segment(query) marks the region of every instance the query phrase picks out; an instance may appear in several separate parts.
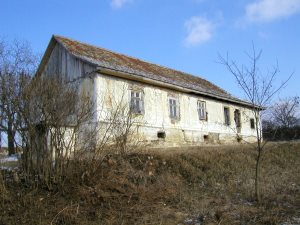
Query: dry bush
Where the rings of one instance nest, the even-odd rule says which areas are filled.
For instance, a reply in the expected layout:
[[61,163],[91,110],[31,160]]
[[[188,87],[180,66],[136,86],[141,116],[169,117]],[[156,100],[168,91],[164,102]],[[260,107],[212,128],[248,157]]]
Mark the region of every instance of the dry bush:
[[[23,153],[22,166],[25,178],[28,184],[33,185],[46,185],[49,190],[62,187],[74,164],[79,165],[89,165],[83,169],[81,176],[86,176],[83,174],[94,174],[102,164],[106,156],[112,153],[122,154],[126,154],[133,148],[137,148],[140,142],[137,134],[136,115],[132,114],[127,102],[122,98],[107,112],[98,111],[91,97],[83,91],[78,91],[76,84],[65,84],[60,80],[53,77],[47,78],[36,77],[26,88],[23,93],[24,105],[20,106],[19,115],[23,119],[21,136]],[[102,106],[99,110],[103,110]]]
[[228,146],[226,147],[188,148],[125,154],[111,154],[105,157],[95,172],[91,173],[88,160],[71,161],[64,181],[64,185],[57,189],[50,191],[41,188],[35,189],[27,189],[19,185],[9,184],[6,188],[12,193],[12,200],[0,206],[5,224],[14,224],[14,221],[22,221],[26,224],[76,224],[171,224],[247,224],[282,224],[286,223],[297,224],[296,220],[299,216],[298,207],[300,203],[299,192],[300,185],[299,176],[299,143],[285,143],[281,145],[270,145],[266,150],[267,156],[263,157],[262,178],[263,176],[264,197],[258,206],[254,200],[254,180],[253,169],[255,150],[249,148],[245,145]]
[[[178,201],[178,189],[182,184],[181,180],[166,172],[160,174],[155,171],[161,160],[153,160],[150,156],[135,154],[128,154],[126,155],[111,155],[105,159],[94,173],[89,173],[89,165],[81,161],[69,167],[70,171],[65,181],[63,188],[60,192],[64,192],[64,196],[70,196],[74,201],[80,203],[80,209],[85,208],[89,209],[88,217],[91,223],[94,221],[101,221],[105,224],[121,224],[122,222],[126,224],[142,224],[144,219],[143,216],[150,212],[156,214],[161,208],[165,208],[166,205],[173,204]],[[56,221],[66,220],[65,216],[72,210],[70,209],[56,217]],[[81,214],[84,212],[78,210]]]
[[79,213],[79,204],[72,204],[65,207],[55,215],[50,224],[51,225],[75,225],[80,223],[77,223],[77,216]]
[[299,186],[299,158],[299,143],[285,143],[281,145],[276,144],[267,146],[265,155],[263,156],[262,183],[264,197],[260,206],[255,203],[255,195],[253,190],[254,184],[254,175],[255,151],[247,146],[241,145],[226,147],[216,147],[187,149],[168,151],[159,154],[164,158],[172,171],[184,179],[187,184],[184,189],[183,197],[179,203],[180,207],[185,208],[190,212],[199,213],[206,216],[207,225],[209,222],[218,223],[222,220],[221,224],[238,224],[242,223],[251,224],[277,224],[288,219],[292,215],[297,218],[296,206],[300,204]]
[[90,119],[91,115],[91,105],[88,97],[78,95],[74,87],[65,85],[58,79],[50,78],[44,78],[36,77],[26,88],[23,93],[23,105],[20,105],[19,116],[23,121],[20,134],[22,142],[23,155],[22,160],[22,167],[26,180],[30,183],[44,183],[50,190],[52,187],[52,183],[61,183],[71,155],[75,147],[75,137],[79,129],[84,123]]
[[[268,151],[264,157],[266,164],[262,169],[262,173],[264,174],[263,190],[266,196],[265,200],[269,203],[272,202],[277,205],[283,205],[287,206],[291,203],[296,204],[300,204],[300,188],[299,183],[300,177],[299,172],[300,164],[299,159],[300,155],[299,148],[299,142],[286,142],[270,146]],[[289,192],[289,195],[285,194]],[[272,165],[276,165],[275,167]]]
[[4,180],[2,175],[2,171],[0,169],[0,200],[1,202],[7,199],[8,197],[8,192],[6,188]]

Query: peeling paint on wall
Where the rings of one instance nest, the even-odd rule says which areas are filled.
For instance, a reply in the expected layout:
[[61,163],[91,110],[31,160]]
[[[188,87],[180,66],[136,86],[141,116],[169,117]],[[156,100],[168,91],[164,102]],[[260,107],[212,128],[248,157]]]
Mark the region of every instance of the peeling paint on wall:
[[[104,96],[105,99],[114,94],[110,92],[110,85],[113,86],[115,91],[114,96],[115,100],[120,99],[123,95],[125,102],[130,102],[130,95],[125,94],[134,88],[136,90],[142,90],[144,94],[144,113],[141,117],[139,131],[148,142],[156,144],[159,143],[168,146],[195,145],[210,143],[237,143],[237,130],[234,119],[234,110],[240,110],[241,118],[240,136],[249,141],[255,140],[255,130],[251,129],[249,120],[252,116],[252,111],[246,108],[240,106],[227,103],[225,104],[221,101],[214,100],[190,94],[182,93],[166,89],[138,83],[120,78],[112,77],[100,74],[94,77],[97,92],[95,95],[100,96]],[[168,98],[171,96],[177,98],[180,105],[180,118],[175,120],[170,117],[169,113]],[[197,100],[205,101],[208,117],[208,121],[200,120],[198,116],[197,105]],[[224,125],[224,107],[228,107],[230,114],[230,126]],[[165,132],[165,138],[158,138],[158,132]],[[97,108],[101,108],[101,112],[107,110],[100,105]],[[101,120],[101,114],[97,117]]]

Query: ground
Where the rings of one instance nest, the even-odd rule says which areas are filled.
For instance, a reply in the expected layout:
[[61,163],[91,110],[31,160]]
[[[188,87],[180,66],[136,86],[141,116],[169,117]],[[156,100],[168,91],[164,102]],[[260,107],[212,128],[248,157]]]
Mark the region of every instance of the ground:
[[258,203],[254,201],[254,183],[255,161],[256,152],[251,146],[245,145],[201,147],[163,150],[159,149],[140,152],[132,152],[125,155],[108,155],[92,174],[86,168],[91,165],[82,165],[76,164],[70,171],[62,183],[50,187],[34,185],[23,182],[22,174],[14,171],[2,170],[2,179],[0,183],[0,225],[21,224],[113,224],[161,224],[166,225],[173,224],[178,225],[233,224],[279,224],[283,225],[300,224],[300,142],[288,142],[284,143],[269,143],[266,152],[263,157],[261,182],[262,202]]

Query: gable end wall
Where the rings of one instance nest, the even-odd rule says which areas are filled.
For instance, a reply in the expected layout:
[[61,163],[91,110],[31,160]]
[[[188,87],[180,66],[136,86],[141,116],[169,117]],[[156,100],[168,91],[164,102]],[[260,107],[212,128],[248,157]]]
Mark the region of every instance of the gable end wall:
[[92,72],[96,70],[95,66],[93,66],[73,56],[63,47],[60,44],[56,43],[56,44],[52,51],[48,60],[42,72],[42,76],[56,76],[60,77],[63,81],[68,82],[76,81],[76,80],[85,76]]

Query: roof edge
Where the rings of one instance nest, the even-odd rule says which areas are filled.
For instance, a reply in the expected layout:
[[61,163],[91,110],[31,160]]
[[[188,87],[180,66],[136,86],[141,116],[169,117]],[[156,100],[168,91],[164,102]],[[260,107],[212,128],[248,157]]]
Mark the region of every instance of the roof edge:
[[52,35],[52,36],[45,51],[45,53],[44,53],[40,63],[36,72],[36,75],[34,76],[40,76],[44,68],[46,63],[50,56],[54,48],[57,41],[58,40],[56,40],[54,35]]
[[[126,57],[143,62],[145,63],[154,65],[160,67],[170,70],[182,73],[190,76],[197,77],[213,84],[214,85],[213,83],[202,77],[202,75],[198,74],[192,74],[179,69],[176,69],[163,65],[139,58],[135,57],[122,53],[115,51],[102,47],[97,46],[93,44],[91,44],[70,38],[65,36],[59,35],[53,35],[53,36],[57,42],[58,42],[62,45],[63,45],[59,39],[60,38],[68,39],[69,40],[80,43],[81,44],[86,45],[102,50],[115,54],[121,55],[125,57]],[[71,53],[72,55],[77,57],[83,60],[85,60],[76,55]],[[218,86],[218,88],[222,89],[223,90],[222,88]],[[225,89],[224,91],[226,92]]]
[[[71,55],[81,60],[94,66],[99,66],[99,64],[96,64],[91,61],[90,61],[88,57],[86,58],[76,54],[68,50],[68,49],[65,45],[60,39],[60,38],[69,40],[75,42],[92,47],[98,49],[103,50],[109,52],[113,54],[117,54],[131,59],[137,60],[144,63],[159,67],[176,72],[182,73],[182,74],[200,79],[216,87],[225,93],[229,95],[230,95],[230,93],[219,86],[213,83],[202,76],[203,75],[197,74],[193,74],[177,69],[176,69],[159,64],[135,57],[122,53],[105,48],[101,47],[91,44],[80,41],[67,37],[60,35],[53,35],[57,42],[61,44]],[[137,74],[135,75],[139,75],[141,74]]]
[[61,37],[57,35],[52,35],[52,36],[44,53],[40,63],[36,72],[36,75],[34,76],[40,76],[45,66],[47,61],[50,57],[52,52],[55,47],[56,44],[58,44],[68,52],[69,54],[78,59],[84,61],[84,62],[94,66],[99,66],[96,64],[94,64],[87,60],[69,51],[66,47],[57,37]]
[[[52,35],[48,45],[40,63],[35,76],[40,76],[56,44],[58,44],[64,48],[69,54],[78,59],[96,67],[96,69],[101,73],[107,74],[113,76],[124,78],[141,82],[151,84],[158,86],[165,87],[176,90],[186,93],[192,93],[212,98],[229,102],[248,107],[252,108],[256,108],[260,110],[264,110],[264,107],[256,105],[238,98],[229,98],[218,95],[200,91],[175,85],[167,82],[148,78],[144,77],[139,74],[126,72],[119,70],[107,67],[100,66],[91,62],[88,60],[75,54],[68,50],[68,49],[59,39],[60,37],[65,38],[65,37],[57,35]],[[176,70],[163,66],[157,64],[151,63],[152,64],[169,69],[176,71]],[[142,61],[143,60],[122,54],[122,55],[136,59]],[[194,75],[192,75],[185,72],[181,73],[197,77]],[[112,52],[111,50],[104,50]],[[200,77],[202,79],[207,81],[207,80]],[[100,47],[94,46],[92,46],[98,48]],[[144,62],[149,63],[145,61],[144,61]],[[82,43],[85,44],[87,43]],[[99,48],[102,49],[104,48]]]
[[[65,46],[66,45],[59,40],[60,37],[65,38],[65,37],[57,35],[53,35],[53,37],[56,41],[59,44],[71,55],[76,58],[89,64],[93,66],[98,66],[97,64],[93,63],[90,61],[76,54],[75,54],[68,50],[69,49]],[[70,40],[72,39],[68,38],[66,39],[70,39]],[[80,41],[75,41],[78,42]]]

